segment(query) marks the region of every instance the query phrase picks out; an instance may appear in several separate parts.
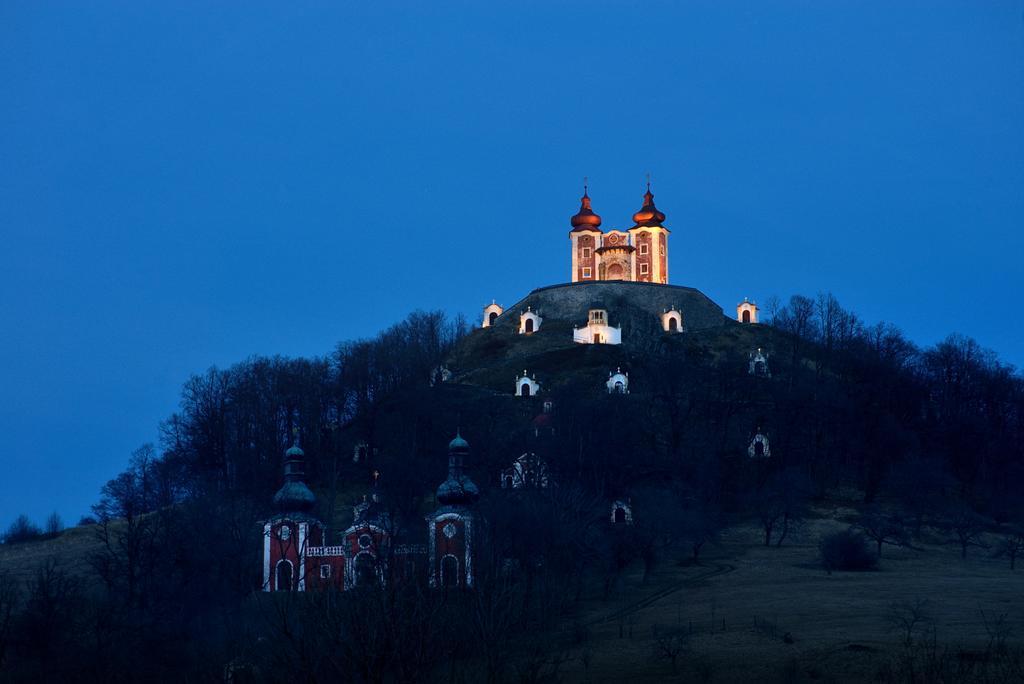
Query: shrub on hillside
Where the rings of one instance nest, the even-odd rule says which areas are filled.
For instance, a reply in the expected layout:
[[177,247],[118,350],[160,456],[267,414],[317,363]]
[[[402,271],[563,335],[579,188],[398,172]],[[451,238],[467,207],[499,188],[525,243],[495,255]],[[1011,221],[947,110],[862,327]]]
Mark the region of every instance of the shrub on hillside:
[[3,541],[7,544],[11,544],[37,540],[43,536],[42,530],[25,515],[22,514],[11,524],[3,535]]
[[871,551],[866,538],[861,534],[852,530],[846,530],[824,536],[819,543],[820,559],[824,568],[830,573],[835,570],[846,571],[862,571],[877,568],[877,558]]

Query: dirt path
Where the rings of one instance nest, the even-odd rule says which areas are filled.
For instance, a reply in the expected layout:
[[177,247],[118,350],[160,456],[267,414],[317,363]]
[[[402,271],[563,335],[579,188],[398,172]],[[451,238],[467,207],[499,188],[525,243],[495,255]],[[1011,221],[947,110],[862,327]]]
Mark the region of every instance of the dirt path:
[[732,572],[737,568],[730,564],[717,564],[697,575],[679,581],[653,593],[648,596],[615,611],[605,616],[592,620],[590,625],[616,621],[626,616],[637,612],[684,588],[689,587],[708,579]]

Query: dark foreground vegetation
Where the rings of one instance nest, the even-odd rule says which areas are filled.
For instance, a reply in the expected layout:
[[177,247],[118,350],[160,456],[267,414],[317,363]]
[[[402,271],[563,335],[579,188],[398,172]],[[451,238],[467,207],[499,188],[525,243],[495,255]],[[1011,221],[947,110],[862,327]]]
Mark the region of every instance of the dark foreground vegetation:
[[[530,347],[543,341],[504,339],[434,313],[417,313],[372,340],[343,343],[329,357],[309,359],[258,358],[191,378],[183,388],[180,410],[161,425],[159,445],[139,448],[126,471],[105,486],[90,522],[96,541],[85,556],[57,556],[32,568],[0,567],[0,673],[9,681],[555,681],[572,649],[589,639],[578,612],[585,600],[612,601],[635,570],[644,584],[671,562],[701,562],[727,525],[754,525],[758,545],[771,551],[788,544],[814,512],[855,491],[856,507],[843,524],[851,529],[821,538],[819,566],[832,573],[871,569],[930,540],[950,544],[952,559],[999,554],[1010,574],[1024,543],[1024,379],[970,339],[956,335],[922,350],[889,325],[866,326],[828,295],[773,307],[771,325],[663,337],[639,348]],[[370,591],[261,594],[260,521],[269,516],[271,495],[280,484],[281,455],[295,429],[307,454],[307,481],[319,497],[320,517],[339,531],[378,470],[383,499],[401,521],[431,508],[432,490],[444,477],[445,446],[458,426],[473,446],[469,471],[483,491],[476,591],[437,592],[415,582]],[[912,603],[893,605],[894,623],[904,625],[903,655],[881,674],[892,681],[1014,680],[1021,663],[1000,624],[993,624],[992,654],[957,675],[964,662],[927,639]],[[526,365],[547,370],[555,431],[541,434],[532,422],[542,399],[513,400],[508,369]],[[553,487],[506,492],[497,487],[498,473],[526,451],[545,459]],[[663,627],[651,634],[656,659],[675,670],[687,647],[684,632]],[[630,369],[630,395],[609,396],[590,371],[617,365]],[[770,351],[771,379],[749,376],[746,355],[757,346]],[[37,530],[25,519],[7,533],[7,545],[23,544],[61,529]],[[758,426],[771,437],[771,458],[750,459],[746,448]],[[633,526],[609,525],[610,501],[632,502]],[[473,385],[458,383],[460,373],[491,369],[495,380]],[[439,364],[453,364],[454,382],[431,386]]]

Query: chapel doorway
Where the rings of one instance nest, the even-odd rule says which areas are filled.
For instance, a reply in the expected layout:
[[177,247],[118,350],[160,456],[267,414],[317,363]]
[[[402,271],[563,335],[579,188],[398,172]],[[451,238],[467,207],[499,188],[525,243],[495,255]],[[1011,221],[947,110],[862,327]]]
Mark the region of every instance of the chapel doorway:
[[361,553],[356,557],[355,566],[355,576],[356,586],[361,587],[373,587],[377,585],[378,579],[375,559],[368,553]]
[[276,567],[276,590],[281,591],[290,591],[293,589],[292,564],[286,560],[280,560]]
[[458,561],[453,555],[445,555],[441,561],[441,585],[446,588],[450,587],[454,587],[458,585]]

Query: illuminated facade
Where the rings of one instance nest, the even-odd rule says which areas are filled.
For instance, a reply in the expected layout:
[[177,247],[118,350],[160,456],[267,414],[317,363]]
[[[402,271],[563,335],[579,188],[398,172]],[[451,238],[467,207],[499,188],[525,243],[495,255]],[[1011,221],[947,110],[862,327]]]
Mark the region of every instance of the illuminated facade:
[[755,302],[751,302],[747,297],[742,302],[737,305],[737,321],[747,324],[753,323],[754,324],[758,323],[758,315],[759,309]]
[[600,308],[589,309],[587,326],[581,328],[574,326],[573,339],[574,343],[589,344],[609,344],[616,345],[621,344],[622,326],[612,326],[609,321],[607,310]]
[[671,310],[666,310],[661,317],[662,327],[665,332],[675,333],[679,333],[683,332],[683,320],[682,313],[673,306]]
[[484,308],[483,313],[483,319],[481,327],[486,328],[492,326],[496,320],[504,311],[502,305],[497,305],[493,299],[492,303]]
[[586,185],[579,212],[571,217],[572,282],[589,281],[628,281],[668,284],[668,229],[663,226],[665,214],[656,209],[649,182],[641,209],[633,215],[633,226],[625,230],[612,230],[605,232],[600,229],[601,219],[592,209]]

